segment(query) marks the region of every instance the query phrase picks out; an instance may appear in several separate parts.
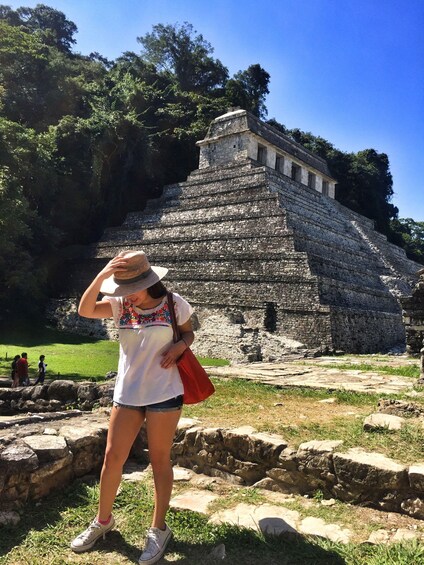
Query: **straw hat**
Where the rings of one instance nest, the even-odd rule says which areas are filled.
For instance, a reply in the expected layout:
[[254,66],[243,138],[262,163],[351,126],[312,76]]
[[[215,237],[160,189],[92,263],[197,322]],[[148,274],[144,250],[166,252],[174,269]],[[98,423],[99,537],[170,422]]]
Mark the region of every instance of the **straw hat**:
[[132,252],[128,251],[119,253],[119,255],[128,258],[128,263],[126,269],[115,274],[104,280],[99,291],[104,295],[117,297],[126,296],[150,287],[162,279],[168,272],[167,268],[155,266],[151,266],[145,253],[141,250]]

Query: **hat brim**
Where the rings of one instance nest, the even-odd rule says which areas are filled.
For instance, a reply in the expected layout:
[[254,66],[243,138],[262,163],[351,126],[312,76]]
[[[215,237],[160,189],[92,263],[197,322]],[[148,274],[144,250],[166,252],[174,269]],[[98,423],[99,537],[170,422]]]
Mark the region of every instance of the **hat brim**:
[[108,278],[104,280],[99,291],[106,296],[122,297],[127,296],[139,291],[144,290],[152,286],[163,278],[167,274],[168,270],[167,268],[151,266],[151,272],[145,279],[127,284],[117,284],[114,280],[114,275],[112,275]]

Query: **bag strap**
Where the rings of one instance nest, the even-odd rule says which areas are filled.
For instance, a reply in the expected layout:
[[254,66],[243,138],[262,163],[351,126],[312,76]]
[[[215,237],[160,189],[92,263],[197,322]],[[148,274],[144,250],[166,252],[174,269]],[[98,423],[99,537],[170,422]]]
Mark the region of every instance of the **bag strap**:
[[168,306],[170,314],[173,331],[173,337],[174,343],[178,342],[180,339],[180,334],[176,320],[176,318],[174,306],[173,296],[172,292],[167,292],[167,296]]

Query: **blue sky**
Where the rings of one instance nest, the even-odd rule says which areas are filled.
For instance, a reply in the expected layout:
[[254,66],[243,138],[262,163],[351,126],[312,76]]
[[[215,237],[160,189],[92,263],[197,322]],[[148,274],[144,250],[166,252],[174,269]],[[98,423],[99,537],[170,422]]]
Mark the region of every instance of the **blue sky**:
[[[424,221],[424,175],[422,169],[424,149],[424,0],[138,0],[43,0],[46,4],[64,12],[78,27],[76,51],[86,54],[96,51],[112,60],[125,51],[141,51],[135,38],[149,32],[156,23],[190,22],[215,48],[214,56],[220,59],[232,74],[255,63],[261,64],[271,75],[270,93],[267,99],[268,117],[273,117],[290,128],[296,127],[323,137],[340,149],[347,152],[371,148],[388,154],[394,181],[394,203],[399,209],[399,216]],[[2,0],[11,7],[34,6],[39,2],[29,0],[21,2]]]

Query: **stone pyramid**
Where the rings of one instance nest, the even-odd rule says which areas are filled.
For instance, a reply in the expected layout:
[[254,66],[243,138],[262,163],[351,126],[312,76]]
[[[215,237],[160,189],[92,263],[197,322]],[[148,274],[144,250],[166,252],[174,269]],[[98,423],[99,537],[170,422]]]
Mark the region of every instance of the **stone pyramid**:
[[[100,241],[86,251],[86,280],[73,280],[73,293],[82,291],[92,275],[110,258],[123,249],[144,249],[153,264],[166,266],[170,269],[167,279],[169,287],[184,296],[195,308],[196,339],[194,348],[197,354],[236,360],[277,360],[289,352],[313,349],[362,353],[383,351],[406,342],[399,298],[410,294],[420,265],[408,260],[403,250],[387,242],[386,238],[375,230],[372,221],[349,210],[331,197],[331,177],[325,163],[295,144],[246,112],[236,112],[236,119],[244,123],[221,137],[212,126],[201,146],[201,168],[192,172],[185,182],[166,186],[160,198],[149,201],[144,211],[128,214],[122,226],[107,229]],[[95,334],[114,334],[109,324],[78,320],[72,301],[61,300],[54,315],[62,327]],[[320,189],[329,184],[328,195],[303,183],[309,177],[303,173],[298,179],[293,164],[318,177]],[[281,171],[268,165],[272,150],[286,163]],[[214,144],[220,153],[220,143],[227,148],[232,144],[234,152],[223,150],[215,162],[209,158]],[[262,163],[255,158],[258,145],[267,149],[266,163]],[[235,119],[229,114],[215,120],[220,126]]]

